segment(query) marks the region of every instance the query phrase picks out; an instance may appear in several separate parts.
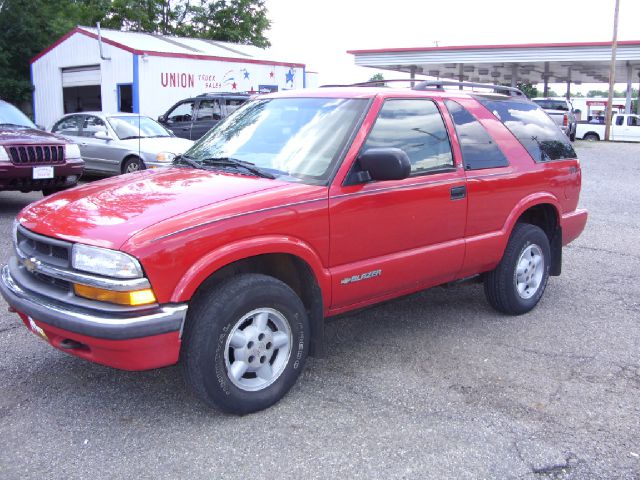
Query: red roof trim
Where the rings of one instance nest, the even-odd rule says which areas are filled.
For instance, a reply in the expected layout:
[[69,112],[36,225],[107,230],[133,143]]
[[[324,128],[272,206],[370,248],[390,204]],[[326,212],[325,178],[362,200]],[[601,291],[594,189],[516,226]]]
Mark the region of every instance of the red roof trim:
[[[77,33],[79,33],[94,39],[98,39],[97,35],[91,32],[84,30],[79,27],[76,27],[70,31],[31,59],[30,63],[33,63],[42,57],[72,36]],[[107,44],[112,45],[116,47],[132,53],[136,53],[136,50],[131,48],[127,46],[111,40],[102,37],[102,41]]]
[[142,54],[146,54],[150,56],[155,56],[175,58],[184,58],[202,60],[214,60],[239,63],[247,63],[277,66],[285,66],[295,68],[304,68],[305,64],[302,64],[262,60],[227,57],[214,56],[166,52],[144,51],[136,51],[135,53],[142,55]]
[[[121,43],[102,37],[102,42],[116,47],[134,54],[143,55],[177,58],[185,58],[203,60],[214,60],[241,63],[248,63],[264,65],[283,66],[294,68],[305,68],[305,64],[251,59],[245,59],[229,57],[225,57],[178,53],[149,51],[134,49]],[[92,32],[76,27],[31,59],[31,63],[33,63],[63,42],[75,34],[79,33],[94,39],[98,39],[98,35]]]
[[[573,47],[579,48],[582,47],[596,47],[601,46],[608,47],[612,47],[612,42],[592,42],[582,43],[573,42],[569,43],[542,43],[520,44],[484,45],[454,46],[424,47],[398,48],[360,50],[348,50],[347,53],[352,54],[383,53],[397,53],[406,52],[429,51],[469,50],[490,49],[507,49],[530,48],[550,48]],[[640,46],[640,40],[629,40],[627,41],[617,41],[618,46]]]

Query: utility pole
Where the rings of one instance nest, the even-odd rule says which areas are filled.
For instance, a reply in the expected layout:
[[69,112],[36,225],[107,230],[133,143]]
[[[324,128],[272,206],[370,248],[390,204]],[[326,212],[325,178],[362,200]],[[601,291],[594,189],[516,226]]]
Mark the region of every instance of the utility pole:
[[605,140],[610,141],[610,134],[612,118],[612,108],[613,94],[615,82],[615,67],[617,44],[617,32],[618,24],[619,4],[619,0],[615,0],[614,26],[613,33],[612,48],[610,69],[609,76],[609,85],[608,100],[606,108],[605,123]]

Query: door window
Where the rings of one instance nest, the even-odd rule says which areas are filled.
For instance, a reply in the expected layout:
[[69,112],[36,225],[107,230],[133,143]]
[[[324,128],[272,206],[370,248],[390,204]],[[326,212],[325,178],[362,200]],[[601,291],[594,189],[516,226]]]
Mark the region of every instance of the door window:
[[229,98],[225,100],[227,115],[229,115],[230,114],[236,110],[243,104],[247,101],[247,99],[241,98],[239,99]]
[[453,168],[454,164],[448,134],[442,118],[435,104],[431,100],[413,99],[392,99],[385,102],[363,147],[362,151],[372,148],[401,148],[410,158],[412,175],[418,175]]
[[167,116],[167,121],[171,123],[180,122],[189,122],[193,120],[194,114],[194,101],[187,101],[180,104],[173,109]]
[[87,137],[94,137],[95,133],[100,131],[106,133],[107,133],[107,128],[105,122],[101,119],[97,117],[92,115],[85,116],[82,132],[82,136]]
[[627,125],[630,126],[637,126],[639,125],[638,118],[639,117],[631,116],[629,117],[627,117]]
[[208,120],[212,121],[216,121],[221,119],[221,109],[220,104],[218,100],[213,99],[211,100],[201,100],[198,110],[196,120],[200,121],[204,121]]
[[52,129],[52,132],[58,134],[63,135],[76,136],[80,136],[81,116],[77,115],[73,115],[64,118],[57,122]]

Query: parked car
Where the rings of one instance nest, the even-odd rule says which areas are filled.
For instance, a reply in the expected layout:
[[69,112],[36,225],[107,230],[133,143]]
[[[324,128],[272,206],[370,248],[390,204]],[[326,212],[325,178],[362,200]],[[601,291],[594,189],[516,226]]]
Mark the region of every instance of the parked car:
[[100,112],[85,112],[65,115],[50,128],[52,132],[66,137],[78,143],[87,171],[103,174],[112,174],[129,173],[148,168],[165,167],[171,164],[173,158],[187,150],[194,142],[185,139],[177,138],[169,131],[149,117],[126,113],[108,114]]
[[41,191],[46,195],[75,186],[83,173],[84,165],[78,146],[70,141],[39,129],[35,124],[18,109],[5,101],[0,100],[0,190],[16,190],[24,192]]
[[569,138],[571,141],[575,141],[576,137],[576,131],[577,119],[572,105],[570,101],[566,99],[542,98],[533,98],[532,101],[541,107],[554,121]]
[[172,131],[179,137],[194,140],[199,139],[222,119],[232,113],[251,98],[251,94],[235,93],[207,93],[194,97],[185,99],[175,104],[164,114],[159,117],[157,121]]
[[[614,114],[610,132],[610,141],[617,141],[640,142],[640,116],[632,114]],[[580,122],[577,126],[577,138],[590,141],[595,141],[604,140],[605,136],[605,127],[604,123],[601,124],[594,121],[588,122]]]
[[500,312],[517,315],[531,311],[541,299],[550,275],[560,275],[563,247],[580,235],[587,220],[587,211],[578,208],[582,169],[569,140],[539,107],[522,96],[444,90],[426,81],[411,89],[358,87],[290,91],[267,95],[246,104],[176,160],[174,168],[147,171],[94,183],[27,207],[18,215],[14,230],[15,255],[1,271],[0,292],[29,329],[58,349],[88,360],[126,370],[143,370],[181,363],[186,379],[205,403],[236,414],[264,409],[283,397],[299,376],[308,354],[322,355],[324,318],[449,282],[473,279],[483,281],[487,302]]

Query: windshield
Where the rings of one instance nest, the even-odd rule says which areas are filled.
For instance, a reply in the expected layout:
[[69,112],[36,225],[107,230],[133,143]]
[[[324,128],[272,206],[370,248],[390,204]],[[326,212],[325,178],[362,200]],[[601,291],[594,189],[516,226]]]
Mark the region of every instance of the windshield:
[[150,118],[142,116],[111,116],[107,119],[120,140],[136,138],[167,137],[171,136],[169,132],[162,126]]
[[186,152],[185,156],[204,165],[212,159],[233,159],[251,163],[278,178],[319,185],[326,184],[331,174],[343,148],[368,102],[364,99],[309,98],[279,98],[257,100],[246,104],[218,125]]
[[36,129],[37,128],[30,119],[15,107],[5,102],[0,102],[0,126],[16,126]]

